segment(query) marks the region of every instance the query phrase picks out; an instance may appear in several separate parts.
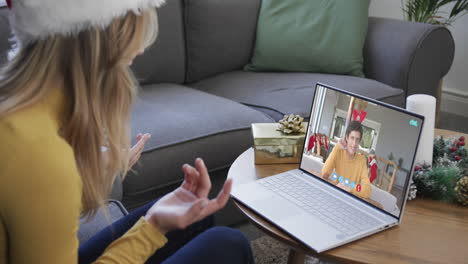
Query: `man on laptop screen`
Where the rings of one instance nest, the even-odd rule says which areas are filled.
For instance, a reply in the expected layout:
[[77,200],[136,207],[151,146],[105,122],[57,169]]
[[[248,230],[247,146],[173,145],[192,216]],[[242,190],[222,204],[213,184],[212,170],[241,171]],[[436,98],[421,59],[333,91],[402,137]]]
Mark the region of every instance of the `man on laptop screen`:
[[398,217],[403,204],[404,195],[409,177],[416,147],[421,121],[405,113],[381,106],[360,98],[318,85],[313,104],[301,167],[313,174],[318,176],[332,184]]
[[354,119],[347,127],[345,135],[345,140],[340,140],[337,147],[335,147],[323,166],[322,173],[322,178],[328,180],[340,188],[349,192],[362,198],[370,198],[371,188],[368,174],[367,161],[365,156],[357,152],[362,137],[363,131],[362,124]]

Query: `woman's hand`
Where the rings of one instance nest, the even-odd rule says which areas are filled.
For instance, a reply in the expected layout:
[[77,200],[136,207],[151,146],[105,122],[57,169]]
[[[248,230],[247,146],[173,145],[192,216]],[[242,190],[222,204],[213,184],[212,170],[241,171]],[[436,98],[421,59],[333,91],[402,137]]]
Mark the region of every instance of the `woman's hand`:
[[130,153],[129,168],[130,169],[134,166],[141,156],[141,154],[147,141],[150,139],[151,135],[148,133],[143,134],[139,133],[136,137],[137,141],[135,145],[130,149]]
[[148,222],[164,233],[177,229],[183,229],[195,222],[199,221],[207,216],[212,214],[224,207],[229,199],[232,186],[232,179],[228,179],[224,184],[223,188],[215,199],[209,200],[208,195],[211,188],[211,181],[206,167],[202,159],[198,158],[195,162],[195,168],[187,164],[183,165],[182,169],[185,175],[185,179],[181,186],[172,192],[168,194],[155,203],[148,211],[145,217]]

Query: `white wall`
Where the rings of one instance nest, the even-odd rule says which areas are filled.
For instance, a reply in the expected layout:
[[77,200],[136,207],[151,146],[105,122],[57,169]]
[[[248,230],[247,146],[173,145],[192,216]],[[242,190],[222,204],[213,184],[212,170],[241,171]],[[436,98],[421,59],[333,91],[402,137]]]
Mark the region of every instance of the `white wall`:
[[[465,15],[457,20],[453,25],[449,27],[455,40],[455,58],[451,69],[447,75],[443,78],[443,91],[442,110],[448,112],[456,113],[460,115],[468,116],[468,33],[467,29],[468,25],[468,15]],[[372,16],[400,19],[404,18],[401,8],[401,1],[397,0],[372,0],[369,10],[369,15]],[[450,10],[452,6],[449,6],[446,10]]]
[[403,13],[400,6],[401,6],[401,2],[398,0],[371,0],[371,3],[369,9],[369,16],[383,17],[399,19],[403,19]]
[[6,4],[5,0],[0,0],[0,7],[3,6],[7,5]]

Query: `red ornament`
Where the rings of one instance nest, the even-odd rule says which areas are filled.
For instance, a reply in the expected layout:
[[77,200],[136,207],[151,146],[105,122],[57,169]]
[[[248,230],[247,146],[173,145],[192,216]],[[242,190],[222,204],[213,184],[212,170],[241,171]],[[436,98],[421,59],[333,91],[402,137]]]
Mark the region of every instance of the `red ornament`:
[[462,158],[461,157],[457,155],[458,156],[455,156],[456,161],[458,161]]
[[465,141],[465,137],[463,136],[462,136],[458,139],[461,141]]
[[453,148],[452,146],[450,150],[453,152],[457,151],[456,150],[456,147],[453,146]]
[[11,0],[6,0],[7,7],[10,9],[12,8]]
[[456,141],[455,139],[454,144],[458,146],[459,145],[459,141],[457,139]]
[[421,167],[417,165],[414,167],[414,171],[418,171],[421,170]]
[[458,144],[461,146],[465,146],[465,141],[462,141]]

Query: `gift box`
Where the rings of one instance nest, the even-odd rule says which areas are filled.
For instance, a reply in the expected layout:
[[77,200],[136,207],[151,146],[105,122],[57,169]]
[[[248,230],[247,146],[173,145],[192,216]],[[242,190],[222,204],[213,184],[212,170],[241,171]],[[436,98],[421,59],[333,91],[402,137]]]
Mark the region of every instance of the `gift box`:
[[[254,142],[255,160],[255,164],[267,164],[290,163],[299,163],[304,146],[305,138],[305,133],[287,135],[277,130],[280,124],[276,123],[255,123],[251,125]],[[307,123],[303,122],[303,126],[307,127]]]

